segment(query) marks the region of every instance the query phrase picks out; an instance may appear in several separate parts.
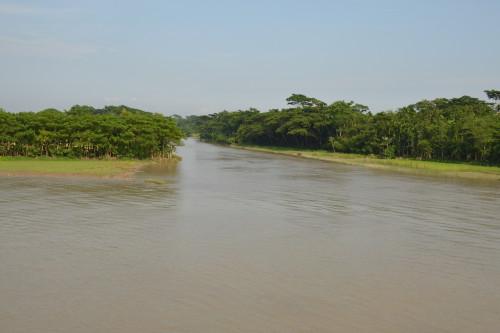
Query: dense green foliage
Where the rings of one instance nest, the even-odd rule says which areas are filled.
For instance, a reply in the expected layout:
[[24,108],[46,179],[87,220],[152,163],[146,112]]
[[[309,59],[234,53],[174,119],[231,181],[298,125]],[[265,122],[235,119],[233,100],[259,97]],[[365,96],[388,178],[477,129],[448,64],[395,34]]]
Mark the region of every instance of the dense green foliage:
[[387,158],[401,157],[424,158],[435,158],[459,161],[480,161],[490,163],[500,163],[500,117],[491,103],[467,96],[449,99],[441,98],[430,101],[426,100],[392,111],[371,114],[367,107],[353,102],[336,101],[329,105],[316,99],[295,93],[286,101],[293,107],[280,110],[272,110],[262,113],[254,109],[232,112],[225,111],[209,115],[188,117],[177,119],[179,125],[188,133],[197,133],[201,139],[221,143],[233,143],[318,149],[349,153],[373,154]]
[[170,157],[183,136],[174,119],[158,114],[154,114],[124,106],[108,106],[102,109],[95,109],[89,106],[75,106],[64,113],[55,109],[47,109],[36,113],[32,112],[10,113],[0,109],[0,156],[21,156],[34,157],[41,156],[83,158],[136,158],[141,159]]
[[489,99],[493,99],[496,103],[496,111],[499,112],[500,112],[500,91],[496,90],[485,90],[484,92],[486,93]]

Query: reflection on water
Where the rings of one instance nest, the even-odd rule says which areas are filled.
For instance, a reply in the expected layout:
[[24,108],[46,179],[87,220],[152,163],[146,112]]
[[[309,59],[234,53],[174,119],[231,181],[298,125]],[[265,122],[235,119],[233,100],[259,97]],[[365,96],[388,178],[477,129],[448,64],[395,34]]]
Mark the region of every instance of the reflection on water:
[[[183,162],[147,167],[133,180],[65,179],[0,177],[0,332],[443,332],[496,332],[499,326],[500,290],[500,225],[498,221],[500,184],[399,175],[367,169],[220,147],[190,140],[180,149]],[[159,178],[169,181],[167,185],[144,183],[145,178]]]

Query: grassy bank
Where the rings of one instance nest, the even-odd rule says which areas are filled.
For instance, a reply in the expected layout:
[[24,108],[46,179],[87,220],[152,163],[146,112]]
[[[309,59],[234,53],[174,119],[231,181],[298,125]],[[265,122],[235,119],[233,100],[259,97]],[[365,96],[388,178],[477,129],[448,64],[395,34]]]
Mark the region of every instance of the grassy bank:
[[81,159],[56,159],[46,158],[42,159],[22,158],[0,157],[0,175],[21,176],[38,176],[69,177],[76,176],[85,177],[108,178],[130,178],[139,168],[148,162],[123,160],[103,160]]
[[398,171],[402,172],[453,177],[467,178],[471,179],[500,180],[500,167],[482,166],[467,164],[447,163],[431,161],[422,161],[410,159],[381,159],[374,157],[369,157],[364,155],[337,153],[322,151],[302,150],[278,147],[268,147],[241,145],[233,145],[233,147],[252,150],[300,157],[358,166]]

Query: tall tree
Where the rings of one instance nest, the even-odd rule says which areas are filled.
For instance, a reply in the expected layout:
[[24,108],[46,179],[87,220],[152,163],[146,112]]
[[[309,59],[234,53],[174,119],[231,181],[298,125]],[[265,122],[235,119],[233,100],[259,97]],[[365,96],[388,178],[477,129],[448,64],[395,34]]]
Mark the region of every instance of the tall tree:
[[486,93],[488,98],[494,100],[496,104],[496,111],[499,112],[500,112],[500,91],[498,90],[485,90],[484,92]]

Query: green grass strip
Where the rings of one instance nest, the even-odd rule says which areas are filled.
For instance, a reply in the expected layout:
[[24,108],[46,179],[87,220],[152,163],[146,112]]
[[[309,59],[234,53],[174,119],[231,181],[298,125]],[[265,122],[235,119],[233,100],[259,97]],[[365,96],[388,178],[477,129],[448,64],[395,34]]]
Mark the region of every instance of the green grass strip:
[[144,164],[144,162],[131,161],[113,160],[71,159],[44,159],[22,158],[18,158],[0,157],[0,171],[8,172],[27,173],[69,174],[75,174],[93,176],[111,176],[132,171],[139,166]]
[[500,167],[492,166],[483,166],[461,163],[448,163],[433,161],[423,161],[411,159],[382,159],[375,157],[356,154],[335,153],[324,151],[304,150],[279,147],[268,147],[241,145],[233,145],[233,147],[300,157],[326,161],[359,166],[421,174],[476,179],[500,180]]

